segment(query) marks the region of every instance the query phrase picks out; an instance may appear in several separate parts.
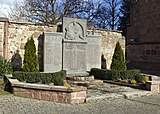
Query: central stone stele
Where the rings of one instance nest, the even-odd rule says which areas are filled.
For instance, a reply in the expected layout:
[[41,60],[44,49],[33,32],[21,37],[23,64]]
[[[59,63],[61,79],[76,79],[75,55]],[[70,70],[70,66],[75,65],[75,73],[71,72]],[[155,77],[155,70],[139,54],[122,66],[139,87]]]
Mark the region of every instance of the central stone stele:
[[101,36],[99,35],[87,35],[87,22],[86,20],[71,18],[63,18],[63,33],[58,32],[54,33],[44,33],[44,72],[53,72],[61,70],[66,70],[68,75],[68,76],[85,75],[87,70],[90,70],[90,68],[100,68],[101,66]]

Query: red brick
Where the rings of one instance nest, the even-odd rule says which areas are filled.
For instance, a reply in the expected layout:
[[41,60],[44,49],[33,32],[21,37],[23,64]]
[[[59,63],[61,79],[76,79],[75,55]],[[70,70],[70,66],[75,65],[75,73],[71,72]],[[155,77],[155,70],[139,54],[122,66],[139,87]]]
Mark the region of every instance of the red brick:
[[32,94],[33,98],[38,99],[40,100],[41,98],[41,96],[39,92],[36,91],[32,93],[33,95]]
[[3,52],[3,47],[0,46],[0,52]]
[[0,42],[4,41],[2,40],[4,39],[0,38]]
[[36,31],[36,27],[29,27],[29,31]]
[[80,98],[79,101],[79,103],[84,103],[85,102],[85,98]]
[[52,93],[50,97],[50,101],[54,101],[57,102],[58,100],[57,94],[56,93]]
[[25,43],[21,43],[20,48],[20,49],[24,49],[25,45]]
[[77,99],[71,99],[70,103],[73,104],[79,104],[79,100]]
[[76,97],[86,97],[86,91],[82,91],[80,92],[76,92]]
[[44,100],[49,101],[50,99],[50,94],[45,92],[45,91],[41,93],[41,100]]
[[25,97],[30,98],[32,98],[32,93],[31,92],[27,92],[25,93],[26,92],[21,92],[24,93],[25,96]]
[[41,32],[35,32],[32,34],[34,38],[38,38],[40,36]]
[[35,30],[43,32],[44,30],[44,28],[42,27],[37,27],[37,29]]

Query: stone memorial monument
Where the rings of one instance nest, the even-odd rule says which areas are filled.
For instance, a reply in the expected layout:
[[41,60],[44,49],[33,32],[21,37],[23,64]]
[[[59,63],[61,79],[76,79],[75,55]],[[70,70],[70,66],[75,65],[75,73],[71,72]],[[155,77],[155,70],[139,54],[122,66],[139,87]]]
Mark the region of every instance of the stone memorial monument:
[[83,75],[92,68],[101,68],[101,36],[97,35],[98,36],[92,35],[87,35],[87,21],[82,19],[68,18],[63,18],[62,27],[62,31],[64,32],[48,33],[44,33],[44,72],[54,72],[62,70],[66,70],[69,77],[70,76]]

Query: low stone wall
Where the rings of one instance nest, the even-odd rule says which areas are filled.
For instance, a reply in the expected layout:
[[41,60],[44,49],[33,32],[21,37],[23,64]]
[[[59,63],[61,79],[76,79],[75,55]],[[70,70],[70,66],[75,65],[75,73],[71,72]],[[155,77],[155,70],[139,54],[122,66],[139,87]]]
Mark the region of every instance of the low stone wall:
[[150,91],[155,94],[159,94],[160,92],[160,81],[148,81],[146,84],[146,89]]
[[55,102],[62,103],[77,104],[84,103],[86,98],[86,90],[88,90],[84,87],[72,87],[56,86],[52,86],[41,84],[35,84],[19,82],[17,79],[13,79],[7,78],[11,84],[12,91],[14,95],[23,97],[37,99],[42,100]]

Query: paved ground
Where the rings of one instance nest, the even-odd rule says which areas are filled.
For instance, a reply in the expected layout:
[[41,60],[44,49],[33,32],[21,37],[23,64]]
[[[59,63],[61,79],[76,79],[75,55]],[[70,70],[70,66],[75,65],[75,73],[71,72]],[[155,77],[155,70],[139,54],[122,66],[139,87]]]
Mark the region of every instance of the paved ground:
[[102,83],[100,84],[90,85],[87,90],[87,96],[86,101],[90,103],[93,102],[101,102],[101,101],[114,99],[121,98],[131,98],[144,96],[148,96],[152,94],[150,91],[135,89],[134,89],[130,87],[122,86],[106,83]]
[[119,99],[111,101],[108,101],[96,103],[89,103],[77,105],[72,105],[55,103],[30,99],[18,97],[16,97],[12,95],[6,95],[4,96],[0,96],[0,114],[160,114],[160,95],[149,96],[145,97],[130,99]]

